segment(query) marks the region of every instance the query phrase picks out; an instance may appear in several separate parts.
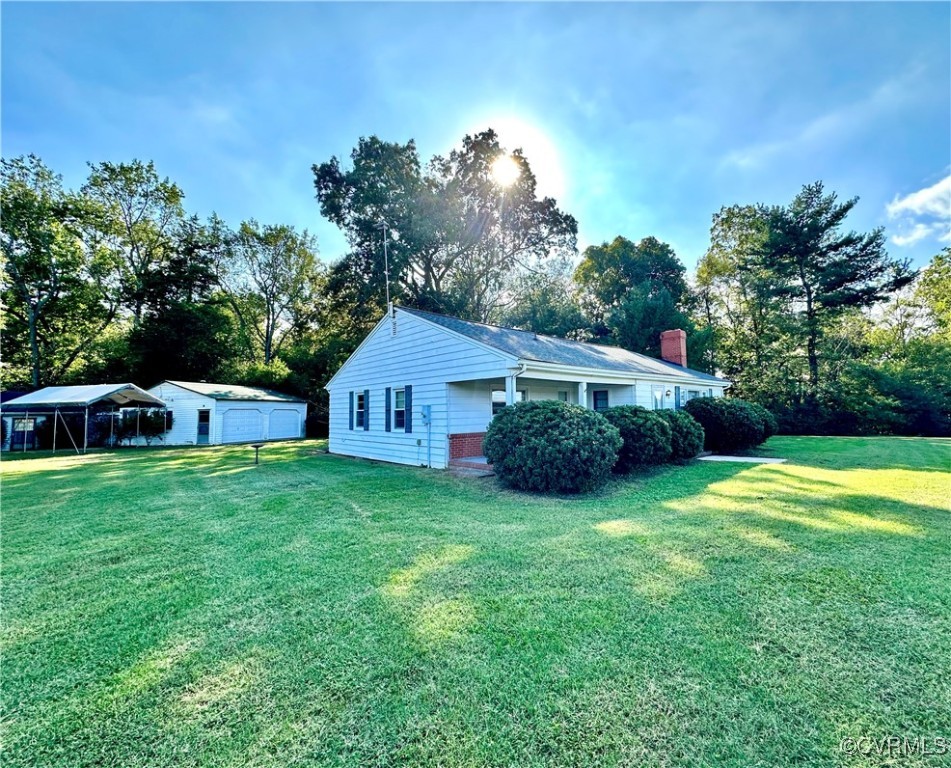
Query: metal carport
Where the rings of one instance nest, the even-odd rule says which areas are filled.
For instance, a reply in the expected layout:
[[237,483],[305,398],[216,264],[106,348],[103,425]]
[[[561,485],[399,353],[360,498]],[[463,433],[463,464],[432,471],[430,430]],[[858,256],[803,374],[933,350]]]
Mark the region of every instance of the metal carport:
[[88,450],[88,427],[90,411],[115,411],[122,408],[167,408],[164,401],[131,383],[48,387],[11,400],[0,405],[0,413],[4,416],[53,416],[53,452],[56,448],[56,433],[58,422],[62,425],[78,454],[80,448],[62,413],[82,413],[83,418],[82,454]]

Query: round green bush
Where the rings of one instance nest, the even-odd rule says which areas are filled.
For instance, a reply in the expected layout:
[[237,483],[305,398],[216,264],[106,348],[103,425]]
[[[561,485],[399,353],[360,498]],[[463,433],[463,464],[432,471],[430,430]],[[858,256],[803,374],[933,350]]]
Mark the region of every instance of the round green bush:
[[749,402],[749,404],[761,419],[764,429],[764,441],[778,433],[778,421],[774,415],[770,411],[760,404],[753,402]]
[[694,458],[704,449],[704,430],[698,421],[688,413],[681,410],[673,410],[665,409],[655,412],[666,420],[671,429],[671,453],[670,460],[674,462],[682,462]]
[[521,490],[556,493],[576,493],[594,490],[605,482],[617,460],[621,439],[618,430],[599,414],[579,406],[557,401],[521,402],[503,409],[492,420],[483,442],[484,454],[501,480],[508,485]]
[[623,442],[614,471],[620,473],[629,473],[641,467],[665,463],[671,456],[671,428],[665,419],[657,414],[642,407],[625,405],[611,408],[603,412],[604,417],[619,430]]
[[761,418],[748,402],[734,398],[695,398],[686,403],[684,410],[699,422],[705,433],[705,449],[720,453],[727,453],[751,448],[761,443],[765,438],[765,428]]
[[730,398],[726,400],[735,411],[745,413],[744,419],[749,420],[754,425],[755,433],[751,447],[762,444],[765,440],[767,436],[767,427],[760,412],[760,407],[751,402],[737,398]]

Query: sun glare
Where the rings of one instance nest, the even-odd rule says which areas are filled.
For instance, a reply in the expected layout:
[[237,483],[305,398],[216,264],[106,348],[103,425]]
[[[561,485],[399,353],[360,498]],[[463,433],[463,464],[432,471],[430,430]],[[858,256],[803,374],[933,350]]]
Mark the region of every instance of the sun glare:
[[[490,127],[497,132],[501,146],[508,153],[520,148],[528,162],[536,178],[538,195],[542,197],[551,196],[563,204],[566,191],[566,180],[558,148],[546,133],[534,125],[518,117],[488,114],[472,124],[467,133],[474,133]],[[493,176],[499,181],[493,166]]]
[[516,161],[508,154],[502,154],[492,163],[491,170],[493,178],[500,187],[506,188],[510,186],[518,180],[520,173],[520,168]]

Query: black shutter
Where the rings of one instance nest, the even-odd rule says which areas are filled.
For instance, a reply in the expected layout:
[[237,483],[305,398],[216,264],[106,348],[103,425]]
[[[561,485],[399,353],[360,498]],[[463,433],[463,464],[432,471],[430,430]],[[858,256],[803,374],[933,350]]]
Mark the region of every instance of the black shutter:
[[675,386],[675,409],[678,410],[681,408],[681,386]]
[[354,392],[350,390],[349,395],[349,429],[352,431],[354,428]]
[[385,390],[385,432],[391,432],[391,388],[387,387]]
[[713,389],[711,388],[709,388],[709,397],[711,397],[712,398],[714,396]]
[[405,385],[404,393],[405,403],[405,433],[412,433],[413,422],[412,385]]
[[369,404],[370,396],[370,390],[366,389],[368,390],[364,390],[364,426],[363,424],[364,431],[368,431],[370,422]]

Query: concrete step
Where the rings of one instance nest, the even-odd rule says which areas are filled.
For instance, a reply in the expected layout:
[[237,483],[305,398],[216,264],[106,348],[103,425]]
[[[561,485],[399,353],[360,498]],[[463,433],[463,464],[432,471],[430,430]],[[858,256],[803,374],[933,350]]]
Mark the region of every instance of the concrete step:
[[483,472],[487,474],[494,474],[492,465],[488,463],[484,456],[475,456],[471,457],[463,457],[450,460],[450,468],[459,469],[474,470]]

